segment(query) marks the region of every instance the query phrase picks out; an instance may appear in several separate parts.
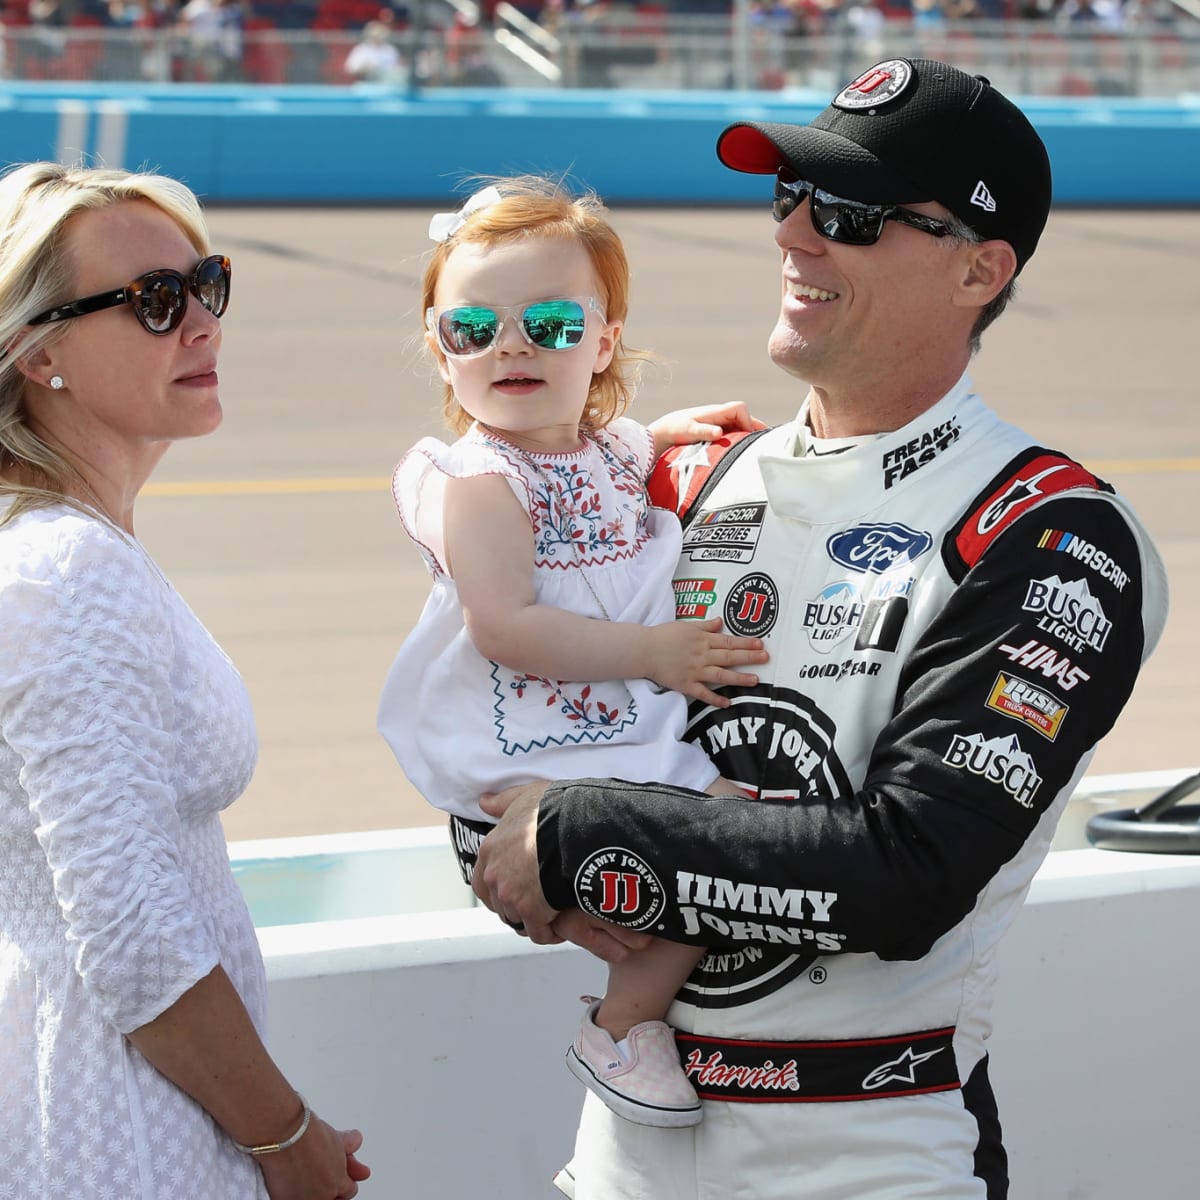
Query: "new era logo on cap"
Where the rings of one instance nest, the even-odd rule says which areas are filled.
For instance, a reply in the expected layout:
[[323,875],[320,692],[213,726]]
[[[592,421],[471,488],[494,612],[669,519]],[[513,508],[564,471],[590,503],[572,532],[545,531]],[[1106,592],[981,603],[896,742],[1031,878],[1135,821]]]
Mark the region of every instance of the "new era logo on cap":
[[981,179],[976,185],[970,201],[971,204],[979,206],[988,212],[995,212],[997,208],[996,203],[985,183]]

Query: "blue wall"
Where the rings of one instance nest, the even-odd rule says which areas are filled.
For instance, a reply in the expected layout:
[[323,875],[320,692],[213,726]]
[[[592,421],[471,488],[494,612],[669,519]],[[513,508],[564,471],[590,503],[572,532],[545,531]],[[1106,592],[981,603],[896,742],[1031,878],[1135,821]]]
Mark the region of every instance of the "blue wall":
[[[440,202],[469,174],[566,173],[614,202],[751,203],[762,201],[762,181],[722,169],[714,154],[715,137],[728,122],[745,119],[806,122],[825,105],[825,97],[768,93],[711,93],[444,91],[415,97],[375,90],[326,88],[234,88],[8,84],[0,98],[0,162],[80,158],[129,167],[149,167],[182,179],[211,203]],[[1048,145],[1054,168],[1057,204],[1200,205],[1200,97],[1188,101],[1028,100],[1021,103]]]

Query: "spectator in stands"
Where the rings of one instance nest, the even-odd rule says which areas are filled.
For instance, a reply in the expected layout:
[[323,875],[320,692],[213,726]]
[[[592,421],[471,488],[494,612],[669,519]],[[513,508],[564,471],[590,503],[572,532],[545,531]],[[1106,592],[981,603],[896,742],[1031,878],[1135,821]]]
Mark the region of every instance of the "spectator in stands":
[[786,81],[784,40],[791,32],[796,17],[784,0],[750,0],[747,19],[749,29],[751,62],[758,88],[776,90],[783,87]]
[[179,19],[189,36],[190,77],[209,82],[235,82],[242,78],[245,8],[241,0],[189,0],[180,11]]
[[402,72],[402,61],[399,51],[390,39],[390,27],[384,21],[376,20],[367,23],[363,30],[361,39],[351,48],[344,65],[345,73],[358,82],[393,82],[398,80]]
[[1057,14],[1057,19],[1060,23],[1070,25],[1088,25],[1098,28],[1118,29],[1123,23],[1123,11],[1120,4],[1114,0],[1064,0]]
[[478,18],[472,17],[458,11],[445,35],[445,58],[447,81],[451,86],[496,86],[503,82],[496,71],[487,61],[484,50],[484,41]]
[[104,79],[115,80],[132,80],[141,77],[143,63],[142,46],[134,34],[145,22],[147,15],[147,5],[137,0],[108,0],[105,15],[105,26],[115,32],[105,39],[102,71]]
[[914,27],[922,31],[940,30],[945,27],[946,17],[946,12],[941,0],[912,0],[912,18]]
[[876,0],[855,0],[844,10],[844,19],[848,28],[852,31],[856,45],[856,56],[866,60],[881,57],[883,50],[883,32],[885,21],[885,14]]
[[28,54],[32,62],[35,78],[54,73],[54,68],[62,56],[66,43],[66,37],[63,29],[68,24],[69,14],[62,0],[30,0],[28,10],[29,22],[35,33],[28,45]]
[[110,27],[117,28],[136,28],[142,24],[147,15],[147,5],[139,0],[108,0],[106,24]]

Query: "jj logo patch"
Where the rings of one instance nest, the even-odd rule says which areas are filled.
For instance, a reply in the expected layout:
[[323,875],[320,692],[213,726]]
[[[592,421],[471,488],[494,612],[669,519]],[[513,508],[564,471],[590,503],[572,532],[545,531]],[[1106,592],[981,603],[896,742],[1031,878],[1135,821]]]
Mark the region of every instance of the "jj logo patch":
[[730,591],[724,606],[724,618],[726,626],[735,633],[742,636],[764,637],[773,628],[778,615],[778,593],[772,580],[764,574],[754,573],[741,578]]
[[609,847],[594,853],[580,867],[575,880],[575,893],[581,909],[595,916],[631,929],[640,929],[652,924],[664,910],[664,893],[660,881],[641,857],[621,847]]
[[913,70],[910,63],[902,59],[894,59],[882,62],[866,71],[843,89],[833,101],[834,107],[852,110],[877,107],[896,99],[904,92],[913,78]]

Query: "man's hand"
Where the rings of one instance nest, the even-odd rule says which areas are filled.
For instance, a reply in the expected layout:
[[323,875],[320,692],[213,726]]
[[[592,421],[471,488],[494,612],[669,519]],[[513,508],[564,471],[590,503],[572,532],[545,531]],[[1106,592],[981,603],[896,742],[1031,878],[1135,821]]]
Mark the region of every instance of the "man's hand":
[[539,879],[536,837],[539,804],[548,784],[540,782],[516,787],[481,798],[481,806],[488,814],[499,818],[498,825],[483,839],[473,876],[472,889],[486,906],[511,925],[524,926],[523,932],[536,944],[557,944],[564,939],[551,928],[558,914],[546,901]]
[[737,431],[750,432],[767,427],[762,421],[750,414],[744,402],[735,401],[717,405],[702,406],[666,413],[647,426],[654,440],[656,458],[673,445],[713,441],[724,433]]

